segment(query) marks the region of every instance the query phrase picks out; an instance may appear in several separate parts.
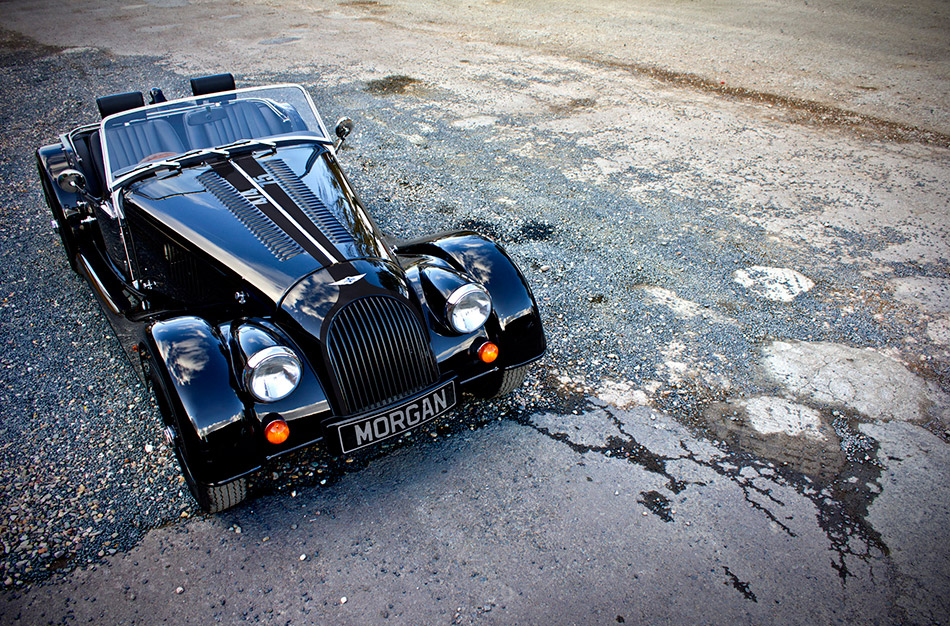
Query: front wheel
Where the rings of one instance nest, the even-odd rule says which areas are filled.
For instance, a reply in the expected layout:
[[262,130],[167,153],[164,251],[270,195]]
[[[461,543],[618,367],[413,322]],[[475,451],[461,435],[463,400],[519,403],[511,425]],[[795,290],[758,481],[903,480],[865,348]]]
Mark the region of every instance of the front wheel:
[[148,359],[143,359],[142,367],[167,429],[183,476],[194,498],[202,510],[209,513],[217,513],[233,507],[245,500],[247,493],[247,478],[239,478],[217,486],[213,486],[198,482],[191,473],[182,447],[181,434],[178,429],[178,421],[158,373],[150,365]]
[[184,477],[191,493],[201,509],[208,513],[217,513],[236,506],[246,499],[247,492],[247,478],[239,478],[223,484],[215,486],[209,485],[196,481],[192,474],[184,457],[180,444],[176,444],[175,449],[177,459]]
[[209,513],[217,513],[236,506],[245,500],[247,493],[247,480],[243,477],[218,486],[211,486],[198,484],[191,490],[201,509]]
[[528,365],[522,366],[496,372],[478,381],[478,386],[473,388],[471,392],[475,395],[486,398],[494,398],[506,395],[518,388],[523,384],[526,374]]

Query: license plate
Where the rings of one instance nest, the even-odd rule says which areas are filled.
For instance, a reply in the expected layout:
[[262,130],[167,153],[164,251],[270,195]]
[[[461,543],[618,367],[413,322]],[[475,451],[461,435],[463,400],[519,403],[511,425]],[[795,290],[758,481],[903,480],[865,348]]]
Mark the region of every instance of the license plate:
[[343,453],[351,452],[401,434],[428,422],[444,414],[456,405],[456,393],[454,381],[450,381],[438,388],[401,404],[367,416],[361,416],[345,422],[333,424],[328,427],[331,431],[336,430],[337,438]]

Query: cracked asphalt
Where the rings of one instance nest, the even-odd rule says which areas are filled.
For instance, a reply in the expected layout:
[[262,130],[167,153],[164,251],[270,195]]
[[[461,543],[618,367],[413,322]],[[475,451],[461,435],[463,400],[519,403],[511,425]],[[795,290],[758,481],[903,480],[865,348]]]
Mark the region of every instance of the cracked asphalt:
[[[0,160],[0,342],[0,617],[4,623],[565,623],[946,623],[950,610],[950,447],[950,305],[947,77],[946,7],[927,2],[900,16],[873,3],[768,3],[747,19],[743,2],[662,8],[598,1],[584,13],[559,4],[475,2],[436,12],[427,3],[147,0],[143,4],[7,2],[0,20],[0,122],[5,130]],[[133,375],[87,287],[68,270],[35,179],[32,151],[77,123],[94,120],[94,96],[161,85],[169,96],[184,95],[188,76],[232,70],[242,85],[287,81],[304,83],[328,122],[347,114],[358,124],[340,159],[383,230],[401,239],[450,228],[473,228],[500,240],[526,272],[540,303],[551,349],[520,390],[502,401],[468,403],[450,419],[349,459],[302,451],[257,478],[248,503],[215,517],[197,512],[160,437],[156,411]]]

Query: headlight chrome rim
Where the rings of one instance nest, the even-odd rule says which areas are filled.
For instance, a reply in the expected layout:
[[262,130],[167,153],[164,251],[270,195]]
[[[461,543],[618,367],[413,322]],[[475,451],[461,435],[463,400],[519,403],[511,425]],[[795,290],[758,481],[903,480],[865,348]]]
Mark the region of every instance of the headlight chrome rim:
[[[301,378],[302,366],[299,357],[290,349],[284,346],[270,346],[256,352],[248,358],[244,371],[244,377],[245,387],[256,400],[263,402],[276,402],[289,396],[298,386]],[[285,376],[285,380],[280,380],[281,373]],[[276,370],[270,369],[276,366]]]
[[468,283],[458,288],[449,295],[446,306],[446,319],[453,330],[462,334],[468,334],[476,331],[482,327],[488,319],[492,310],[492,303],[490,295],[484,287],[475,283]]

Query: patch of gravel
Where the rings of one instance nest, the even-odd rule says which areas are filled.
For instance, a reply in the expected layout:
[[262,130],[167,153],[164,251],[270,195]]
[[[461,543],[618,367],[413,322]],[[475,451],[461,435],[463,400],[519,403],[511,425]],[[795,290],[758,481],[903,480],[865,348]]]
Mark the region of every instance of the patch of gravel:
[[[143,60],[113,61],[94,51],[58,56],[54,50],[0,33],[0,76],[6,93],[0,104],[0,124],[4,126],[6,148],[0,152],[0,230],[4,243],[0,252],[0,505],[0,587],[10,588],[45,578],[53,572],[96,561],[133,546],[146,530],[196,513],[171,452],[158,439],[160,420],[143,385],[137,380],[87,286],[70,271],[51,223],[36,174],[33,151],[78,123],[94,119],[94,89],[108,90],[111,85],[137,85],[143,80]],[[144,77],[160,84],[161,72],[147,62]]]

